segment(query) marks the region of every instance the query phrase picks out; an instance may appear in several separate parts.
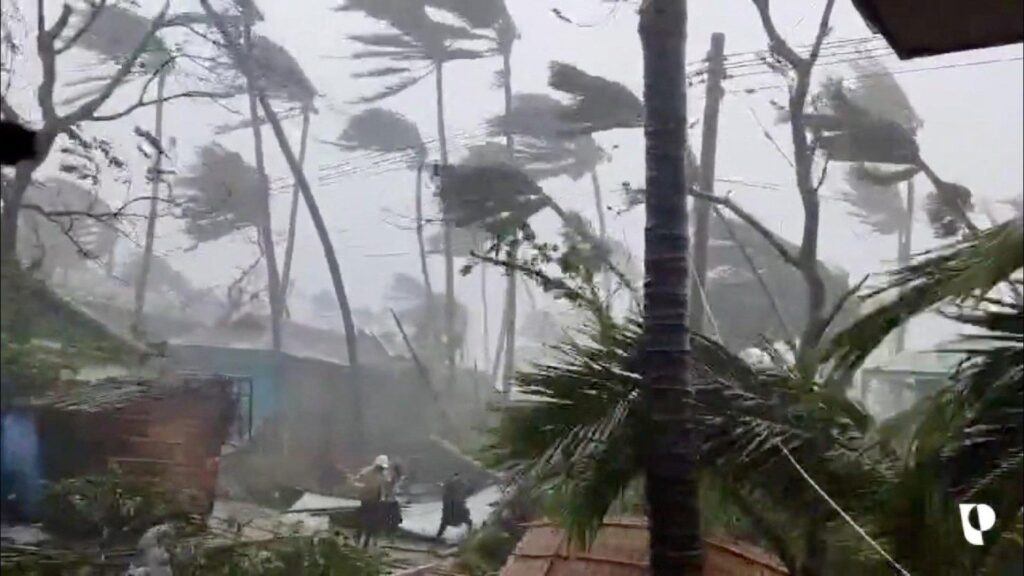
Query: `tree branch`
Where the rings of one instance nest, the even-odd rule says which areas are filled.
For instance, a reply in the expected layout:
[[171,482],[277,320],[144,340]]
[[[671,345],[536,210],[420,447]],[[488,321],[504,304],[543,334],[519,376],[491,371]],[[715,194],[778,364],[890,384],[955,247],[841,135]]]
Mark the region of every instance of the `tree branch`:
[[781,240],[755,217],[727,197],[722,197],[691,190],[690,195],[704,200],[710,203],[719,205],[727,209],[752,228],[775,250],[783,261],[798,269],[804,269],[801,261],[785,246]]
[[[54,103],[54,96],[56,84],[56,61],[55,38],[45,26],[45,0],[39,0],[37,6],[37,50],[41,65],[42,77],[37,94],[37,100],[42,113],[44,125],[49,125],[58,117]],[[69,15],[70,7],[65,3],[61,16],[58,20],[65,19],[65,13]]]
[[136,48],[124,61],[99,94],[83,104],[77,109],[63,118],[62,122],[66,125],[74,124],[91,119],[98,109],[105,103],[132,72],[138,60],[142,56],[153,37],[164,25],[170,6],[169,1],[165,1],[164,5],[160,12],[153,20],[149,29]]
[[105,121],[116,120],[129,115],[138,109],[154,105],[162,102],[165,103],[174,100],[185,98],[206,98],[215,99],[220,98],[229,97],[233,94],[221,92],[193,91],[188,91],[175,94],[159,99],[143,100],[140,93],[140,98],[137,102],[125,109],[116,113],[108,114],[94,114],[88,118],[88,120],[97,121]]
[[764,29],[769,39],[770,46],[770,50],[784,60],[795,69],[799,69],[806,65],[807,61],[796,52],[782,37],[775,25],[770,13],[769,0],[752,0],[759,14]]
[[62,46],[55,48],[55,53],[59,55],[64,53],[73,47],[95,23],[102,11],[106,6],[108,0],[98,0],[97,3],[89,3],[92,9],[87,19],[83,24],[68,40],[64,42]]

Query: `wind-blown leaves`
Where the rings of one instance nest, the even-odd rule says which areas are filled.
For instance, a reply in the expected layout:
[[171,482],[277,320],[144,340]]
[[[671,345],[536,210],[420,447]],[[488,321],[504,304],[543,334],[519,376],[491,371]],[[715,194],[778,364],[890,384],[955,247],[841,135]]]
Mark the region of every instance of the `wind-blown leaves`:
[[[347,12],[360,12],[391,27],[393,32],[351,35],[351,39],[372,49],[357,52],[351,56],[356,60],[379,58],[396,62],[421,61],[439,63],[453,60],[482,58],[491,54],[491,49],[477,49],[467,42],[487,40],[487,36],[476,32],[467,26],[461,26],[432,20],[427,12],[427,2],[423,0],[349,0],[336,11]],[[360,99],[359,103],[371,103],[390,97],[411,87],[430,74],[430,69],[423,73],[412,70],[405,73],[388,74],[398,79],[373,96]]]
[[416,124],[397,112],[380,108],[371,108],[362,111],[352,117],[338,139],[337,145],[348,150],[369,150],[387,153],[411,152],[419,159],[425,158],[426,152],[424,143]]
[[568,133],[573,134],[592,134],[600,131],[618,128],[633,128],[642,126],[644,121],[644,107],[640,99],[630,90],[622,84],[589,74],[572,65],[560,62],[552,62],[550,66],[549,87],[573,96],[573,103],[563,115],[563,119],[569,124]]
[[[108,59],[117,60],[126,58],[136,50],[145,38],[153,24],[151,20],[123,6],[115,4],[102,7],[95,19],[77,42],[76,46],[99,54]],[[146,73],[153,73],[171,57],[169,48],[159,37],[153,36],[138,62],[140,66]]]
[[1024,266],[1024,226],[1019,218],[984,231],[973,237],[928,253],[920,260],[892,273],[886,285],[868,294],[868,298],[900,292],[899,296],[865,315],[836,337],[829,349],[829,355],[839,369],[852,369],[862,364],[867,357],[904,319],[920,313],[942,303],[978,302],[997,286],[1004,283]]
[[262,201],[262,180],[256,168],[246,162],[240,154],[226,149],[217,143],[200,148],[198,162],[192,166],[188,172],[177,179],[178,185],[195,191],[182,200],[181,214],[186,221],[186,231],[197,243],[215,240],[240,230],[259,225],[265,217]]
[[317,90],[296,59],[282,46],[263,36],[254,36],[252,41],[253,59],[254,69],[258,72],[262,85],[267,91],[269,95],[287,100],[294,103],[311,106],[318,95]]
[[571,112],[570,107],[547,95],[526,93],[513,95],[511,114],[491,117],[487,122],[488,134],[493,137],[500,137],[508,133],[515,136],[515,155],[517,163],[530,175],[538,180],[565,175],[577,180],[588,174],[599,164],[607,159],[607,155],[590,135],[575,135],[567,119]]
[[843,193],[843,199],[855,209],[854,215],[877,233],[883,235],[896,234],[906,225],[907,211],[903,203],[899,189],[893,186],[884,186],[874,183],[870,177],[865,177],[864,172],[868,170],[862,163],[850,168],[845,177],[851,191]]
[[526,223],[532,215],[550,205],[550,201],[539,185],[522,171],[508,164],[476,166],[450,166],[444,169],[439,194],[445,218],[458,227],[477,226],[495,236],[504,236],[512,234]]

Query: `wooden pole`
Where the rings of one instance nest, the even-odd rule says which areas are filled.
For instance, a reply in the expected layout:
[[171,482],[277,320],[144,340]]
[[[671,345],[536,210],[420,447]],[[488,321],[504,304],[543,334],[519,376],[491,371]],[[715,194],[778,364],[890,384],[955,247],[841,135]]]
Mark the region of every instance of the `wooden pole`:
[[[720,104],[723,95],[722,84],[725,72],[724,65],[725,34],[713,33],[711,39],[711,46],[707,56],[708,64],[708,75],[703,123],[700,164],[700,190],[703,194],[714,195],[715,164]],[[693,332],[704,333],[706,312],[705,291],[699,288],[707,286],[709,229],[711,208],[709,201],[697,198],[695,203],[694,263],[692,284],[690,294],[694,295],[690,308],[690,325]]]

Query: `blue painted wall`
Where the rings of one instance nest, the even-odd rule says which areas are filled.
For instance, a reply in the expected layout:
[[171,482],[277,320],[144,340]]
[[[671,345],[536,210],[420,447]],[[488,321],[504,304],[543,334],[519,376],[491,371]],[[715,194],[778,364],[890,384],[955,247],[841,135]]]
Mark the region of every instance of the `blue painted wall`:
[[33,519],[37,517],[44,493],[42,461],[42,447],[39,441],[35,415],[23,410],[9,410],[0,415],[0,494],[4,502],[3,507],[5,512],[12,512],[26,519]]

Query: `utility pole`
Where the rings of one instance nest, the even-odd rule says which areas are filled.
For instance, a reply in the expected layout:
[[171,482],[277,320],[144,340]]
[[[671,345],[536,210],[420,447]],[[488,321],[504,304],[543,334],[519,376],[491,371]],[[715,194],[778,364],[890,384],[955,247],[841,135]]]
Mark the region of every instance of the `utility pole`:
[[[721,33],[713,33],[711,39],[711,45],[707,58],[708,63],[706,96],[702,131],[699,191],[706,195],[714,195],[715,165],[720,104],[723,96],[722,83],[725,74],[724,57],[725,35]],[[710,203],[706,200],[698,198],[695,202],[695,227],[693,251],[693,280],[690,292],[695,297],[691,300],[690,313],[690,322],[691,330],[696,333],[705,333],[706,297],[709,233],[711,209]]]

